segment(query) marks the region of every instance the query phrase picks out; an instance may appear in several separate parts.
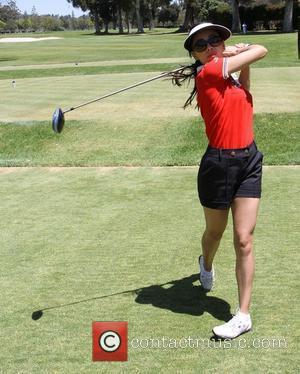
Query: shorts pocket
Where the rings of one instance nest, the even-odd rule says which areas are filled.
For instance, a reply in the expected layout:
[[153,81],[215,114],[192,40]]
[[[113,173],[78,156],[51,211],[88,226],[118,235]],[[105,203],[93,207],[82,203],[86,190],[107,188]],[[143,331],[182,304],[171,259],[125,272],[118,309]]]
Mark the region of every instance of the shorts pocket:
[[214,157],[207,155],[203,160],[202,158],[200,165],[198,175],[198,189],[199,197],[201,201],[209,201],[222,202],[226,201],[227,180],[225,159],[219,160],[219,157]]

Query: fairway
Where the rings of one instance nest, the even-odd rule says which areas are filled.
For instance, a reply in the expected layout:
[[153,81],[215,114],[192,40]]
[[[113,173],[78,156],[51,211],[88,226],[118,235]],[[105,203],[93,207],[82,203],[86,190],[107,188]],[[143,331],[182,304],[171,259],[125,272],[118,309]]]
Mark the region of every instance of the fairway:
[[[0,76],[1,93],[0,108],[0,225],[2,269],[1,275],[2,299],[0,373],[157,373],[254,373],[297,372],[299,365],[299,299],[298,295],[300,172],[300,66],[296,54],[296,33],[282,34],[248,35],[247,42],[265,44],[269,50],[267,58],[257,63],[251,71],[251,92],[254,98],[256,140],[264,156],[263,193],[255,236],[256,273],[252,305],[253,331],[236,339],[230,347],[223,342],[208,347],[167,349],[133,348],[133,339],[182,339],[190,337],[210,342],[212,327],[229,319],[237,305],[231,218],[216,259],[216,286],[213,292],[205,293],[200,286],[197,261],[201,250],[201,237],[205,223],[197,192],[196,182],[199,160],[207,145],[203,122],[194,106],[183,111],[182,107],[192,88],[192,84],[177,88],[167,79],[159,80],[66,114],[65,130],[59,135],[52,132],[51,119],[55,107],[68,108],[191,62],[181,46],[186,35],[163,29],[141,35],[113,35],[98,37],[86,32],[64,32],[35,34],[36,37],[61,37],[61,39],[29,43],[1,43]],[[128,321],[129,361],[122,363],[92,362],[92,321]],[[233,44],[244,40],[244,36],[233,36]]]
[[[54,110],[58,106],[66,109],[116,90],[158,75],[158,71],[150,73],[132,73],[71,76],[61,77],[17,79],[16,84],[16,89],[12,88],[11,80],[2,80],[3,99],[0,103],[1,120],[5,122],[22,121],[51,121],[51,117]],[[112,123],[122,121],[126,122],[152,116],[154,123],[156,118],[164,118],[169,117],[185,118],[199,115],[193,107],[183,111],[182,107],[193,86],[174,87],[170,80],[163,79],[131,90],[127,92],[81,109],[67,115],[65,119],[87,120],[106,120]],[[299,111],[300,90],[300,67],[280,68],[264,68],[252,70],[252,91],[254,98],[255,112],[259,113],[264,112],[268,113],[275,112],[294,112]]]
[[[253,304],[254,331],[244,336],[248,346],[263,339],[285,339],[286,346],[279,348],[237,348],[169,349],[135,349],[129,346],[129,361],[125,363],[91,363],[91,321],[123,320],[129,323],[129,339],[167,337],[177,339],[190,336],[209,339],[213,325],[227,318],[236,308],[236,287],[227,287],[234,284],[234,255],[230,222],[216,260],[217,281],[215,291],[205,295],[199,286],[197,260],[200,250],[200,237],[204,223],[195,187],[197,168],[85,168],[77,169],[43,168],[2,169],[0,174],[1,210],[1,254],[3,266],[1,281],[3,299],[1,327],[2,346],[0,360],[5,373],[25,372],[38,373],[44,370],[50,372],[109,372],[113,368],[118,372],[125,370],[136,371],[170,370],[215,372],[225,368],[225,372],[244,371],[248,373],[269,368],[276,372],[284,366],[286,372],[295,372],[298,365],[297,353],[298,310],[297,283],[299,256],[299,200],[300,168],[269,167],[264,170],[264,189],[255,242],[257,265]],[[33,321],[30,317],[35,310],[48,308],[40,319]],[[283,322],[288,310],[288,321]]]

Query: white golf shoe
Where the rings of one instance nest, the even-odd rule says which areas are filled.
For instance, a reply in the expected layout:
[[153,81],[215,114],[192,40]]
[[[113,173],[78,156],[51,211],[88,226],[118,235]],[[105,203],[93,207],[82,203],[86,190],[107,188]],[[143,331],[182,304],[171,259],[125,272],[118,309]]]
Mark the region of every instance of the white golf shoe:
[[206,271],[204,267],[204,259],[202,255],[199,257],[200,273],[200,282],[202,286],[204,289],[209,291],[212,290],[214,284],[215,276],[214,270],[213,266],[211,271]]
[[250,314],[245,314],[238,311],[236,315],[230,320],[226,323],[225,324],[214,327],[212,331],[218,337],[225,339],[233,339],[244,333],[245,333],[251,330],[252,326],[251,317],[250,319]]

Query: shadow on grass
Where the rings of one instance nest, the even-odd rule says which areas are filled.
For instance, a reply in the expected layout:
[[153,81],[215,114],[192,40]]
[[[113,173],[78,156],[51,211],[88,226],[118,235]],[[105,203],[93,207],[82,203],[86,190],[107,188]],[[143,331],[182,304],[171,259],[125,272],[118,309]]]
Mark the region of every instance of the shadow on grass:
[[232,316],[230,312],[230,305],[225,301],[219,298],[212,296],[208,296],[206,291],[199,285],[194,285],[194,281],[199,283],[199,274],[193,274],[193,275],[177,280],[171,281],[163,285],[155,285],[143,288],[136,291],[137,296],[135,302],[142,304],[151,304],[156,307],[169,310],[175,313],[191,314],[189,315],[199,316],[206,312],[210,314],[218,320],[228,321]]
[[286,34],[295,32],[297,31],[288,32],[284,32],[280,30],[262,30],[256,31],[250,30],[249,32],[248,30],[246,34],[241,33],[243,32],[237,33],[233,33],[234,36],[238,36],[255,35],[273,35]]
[[59,305],[47,307],[33,312],[31,316],[32,320],[39,320],[43,315],[44,311],[65,307],[92,301],[125,294],[131,294],[136,295],[135,303],[143,304],[151,304],[155,307],[170,310],[175,313],[183,313],[198,316],[206,312],[210,314],[217,319],[227,321],[233,316],[230,313],[230,305],[225,301],[213,296],[207,296],[207,292],[200,286],[192,284],[198,280],[199,274],[195,274],[178,280],[174,280],[161,284],[124,291],[107,295],[100,296]]
[[17,60],[19,58],[13,57],[7,57],[3,58],[0,58],[0,62],[4,62],[13,61]]
[[158,32],[154,31],[147,31],[141,32],[133,31],[127,32],[127,30],[122,33],[116,31],[114,32],[109,32],[107,33],[103,31],[98,34],[94,32],[88,33],[82,33],[81,36],[93,36],[97,37],[108,36],[122,36],[126,37],[135,36],[158,36],[163,35],[182,34],[186,35],[185,34],[187,33],[179,30],[169,31],[162,31]]

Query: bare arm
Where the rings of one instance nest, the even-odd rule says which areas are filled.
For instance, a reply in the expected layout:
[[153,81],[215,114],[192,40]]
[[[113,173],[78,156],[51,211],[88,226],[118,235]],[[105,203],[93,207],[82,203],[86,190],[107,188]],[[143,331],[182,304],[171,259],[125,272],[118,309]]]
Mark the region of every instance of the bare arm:
[[227,66],[228,70],[228,74],[231,74],[235,72],[243,70],[243,68],[261,59],[266,55],[268,51],[264,46],[260,45],[248,45],[238,44],[234,47],[230,46],[231,47],[226,47],[225,51],[223,52],[223,56],[228,58]]
[[240,43],[233,46],[229,46],[224,50],[223,55],[224,57],[228,57],[227,64],[227,74],[229,75],[240,70],[239,81],[245,89],[249,90],[250,86],[250,64],[263,58],[268,52],[266,48],[260,45],[248,45]]
[[247,90],[251,89],[250,88],[250,66],[248,65],[246,65],[241,71],[238,79],[242,86]]

